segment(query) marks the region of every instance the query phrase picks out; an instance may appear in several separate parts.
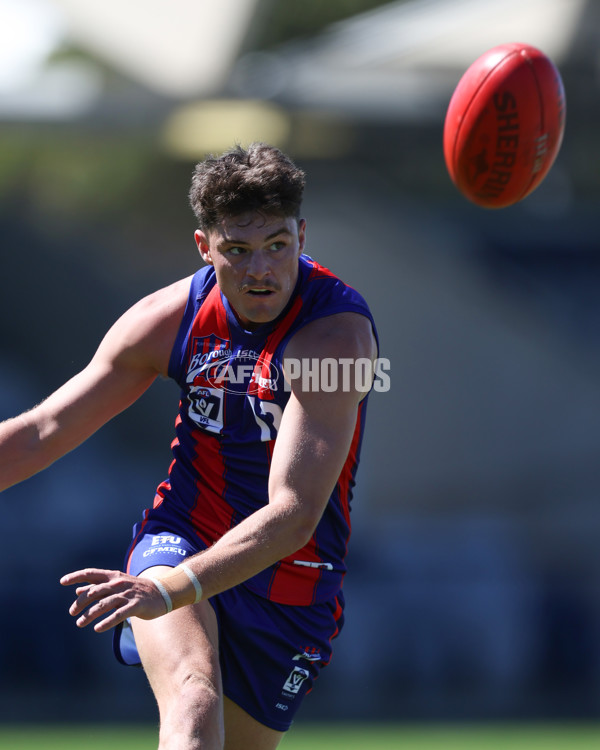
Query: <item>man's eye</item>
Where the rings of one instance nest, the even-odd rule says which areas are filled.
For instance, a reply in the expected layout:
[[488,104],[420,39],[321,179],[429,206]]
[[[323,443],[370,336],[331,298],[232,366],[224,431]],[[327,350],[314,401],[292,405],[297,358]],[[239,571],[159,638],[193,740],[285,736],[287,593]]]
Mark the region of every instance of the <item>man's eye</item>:
[[279,242],[275,242],[273,243],[269,246],[269,250],[275,252],[280,250],[284,248],[285,247],[285,243],[280,241]]
[[244,248],[238,247],[239,246],[235,246],[228,249],[229,254],[236,256],[241,255],[245,252]]

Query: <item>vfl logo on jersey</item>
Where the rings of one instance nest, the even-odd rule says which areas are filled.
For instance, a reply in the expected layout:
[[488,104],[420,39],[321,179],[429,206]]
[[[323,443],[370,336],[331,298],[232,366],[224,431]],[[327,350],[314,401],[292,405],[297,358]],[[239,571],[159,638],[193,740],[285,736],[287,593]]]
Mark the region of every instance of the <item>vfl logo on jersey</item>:
[[223,428],[223,390],[213,388],[206,378],[205,373],[212,363],[231,356],[230,341],[212,334],[204,337],[194,337],[192,344],[192,351],[185,380],[188,385],[188,414],[191,420],[200,427],[210,432],[220,434]]
[[282,694],[288,698],[295,697],[299,692],[304,682],[310,675],[309,671],[301,667],[295,667],[288,677],[282,688]]
[[188,396],[188,416],[198,425],[209,432],[220,433],[223,427],[223,391],[220,389],[215,389],[198,386],[193,386],[189,389]]

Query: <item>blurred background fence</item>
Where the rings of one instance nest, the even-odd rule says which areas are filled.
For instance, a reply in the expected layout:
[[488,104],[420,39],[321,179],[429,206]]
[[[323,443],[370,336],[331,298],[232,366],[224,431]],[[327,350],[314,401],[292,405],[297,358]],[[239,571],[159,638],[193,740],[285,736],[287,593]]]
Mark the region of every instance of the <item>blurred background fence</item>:
[[[301,5],[262,0],[128,0],[0,0],[0,220],[2,293],[0,297],[0,419],[30,407],[86,364],[111,322],[139,297],[198,268],[187,192],[194,161],[239,142],[267,140],[289,152],[307,172],[308,252],[363,292],[378,320],[383,356],[391,360],[391,392],[373,394],[353,513],[354,527],[346,588],[348,618],[333,659],[303,711],[304,717],[422,719],[600,717],[600,564],[598,559],[600,473],[599,236],[600,6],[593,0],[418,0],[384,3],[373,0],[307,0]],[[78,631],[67,613],[71,594],[57,586],[60,575],[81,566],[119,567],[134,524],[166,473],[178,392],[172,383],[159,382],[127,412],[49,470],[2,494],[0,686],[0,720],[150,719],[155,709],[142,673],[115,664],[109,637]],[[444,167],[441,142],[445,108],[463,70],[490,46],[520,40],[544,49],[561,69],[567,94],[567,129],[562,151],[546,182],[521,205],[493,213],[471,206],[453,189]]]

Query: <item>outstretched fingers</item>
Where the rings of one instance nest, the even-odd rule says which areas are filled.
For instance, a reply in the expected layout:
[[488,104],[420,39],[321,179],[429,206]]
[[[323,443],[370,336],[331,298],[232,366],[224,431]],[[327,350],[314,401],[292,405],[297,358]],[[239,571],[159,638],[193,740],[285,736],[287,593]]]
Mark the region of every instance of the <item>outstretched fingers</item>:
[[129,616],[128,612],[132,609],[132,605],[129,601],[118,596],[106,596],[96,601],[85,610],[86,604],[80,598],[70,606],[69,613],[73,616],[78,616],[76,622],[77,626],[82,628],[95,621],[94,630],[97,632],[103,632],[123,621]]
[[98,632],[105,632],[129,617],[136,616],[145,619],[152,619],[165,613],[165,604],[162,596],[156,587],[149,579],[134,577],[118,571],[91,568],[73,572],[62,577],[60,581],[62,585],[84,584],[76,589],[77,597],[68,610],[71,615],[78,618],[76,622],[77,626],[82,628],[95,621],[94,630]]
[[118,571],[93,568],[88,568],[65,574],[60,580],[61,585],[72,585],[78,583],[100,583],[108,581],[115,577],[115,575],[119,575]]

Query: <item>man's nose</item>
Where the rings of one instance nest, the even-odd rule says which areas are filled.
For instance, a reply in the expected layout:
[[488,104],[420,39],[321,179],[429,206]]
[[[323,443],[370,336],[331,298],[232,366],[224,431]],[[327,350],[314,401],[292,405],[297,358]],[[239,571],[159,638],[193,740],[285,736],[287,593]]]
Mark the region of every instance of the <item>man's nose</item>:
[[255,250],[251,254],[247,270],[248,275],[249,275],[256,279],[262,279],[269,275],[270,271],[270,268],[266,254],[261,251]]

